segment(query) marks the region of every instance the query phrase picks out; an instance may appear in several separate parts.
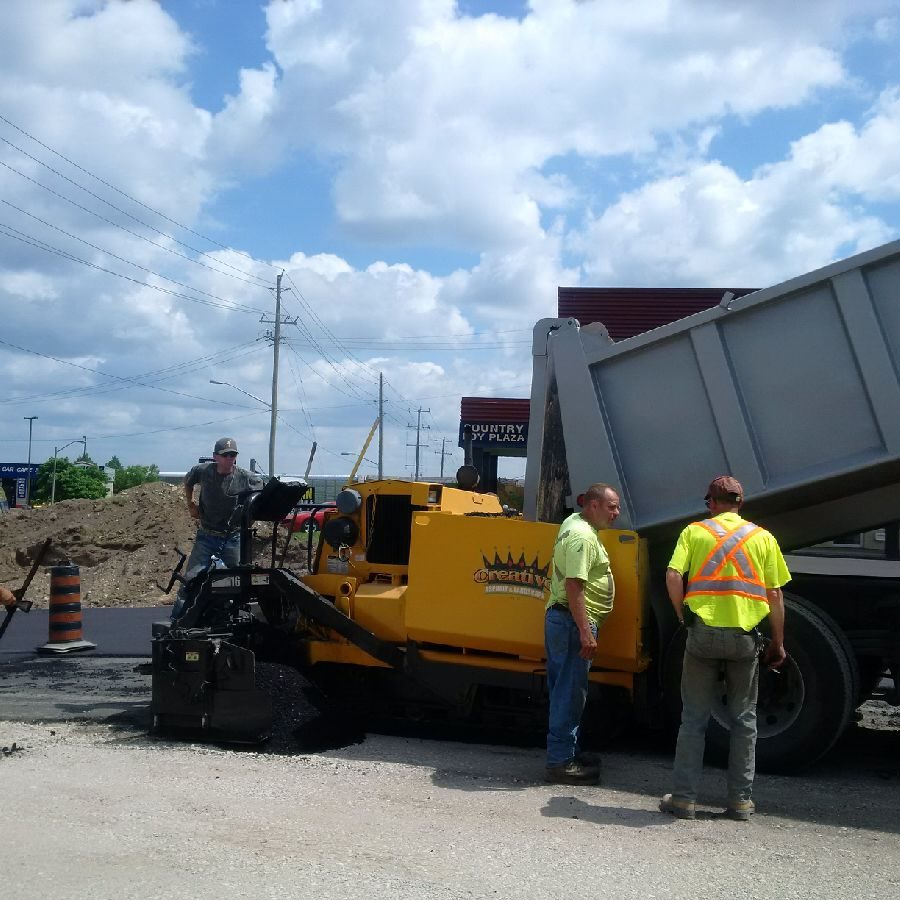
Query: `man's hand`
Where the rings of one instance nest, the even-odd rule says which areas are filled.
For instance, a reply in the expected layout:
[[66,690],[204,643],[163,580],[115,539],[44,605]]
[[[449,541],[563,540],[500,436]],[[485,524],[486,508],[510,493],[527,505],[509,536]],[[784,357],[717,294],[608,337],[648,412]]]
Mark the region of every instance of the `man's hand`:
[[16,599],[14,593],[2,586],[0,586],[0,606],[8,607],[13,605]]
[[580,638],[581,644],[580,657],[585,660],[592,660],[597,650],[597,641],[589,627],[588,629],[580,631]]
[[786,659],[786,654],[783,644],[770,641],[763,657],[763,662],[768,668],[777,669],[783,664]]
[[199,518],[199,505],[192,500],[188,502],[188,510],[191,518],[195,520]]

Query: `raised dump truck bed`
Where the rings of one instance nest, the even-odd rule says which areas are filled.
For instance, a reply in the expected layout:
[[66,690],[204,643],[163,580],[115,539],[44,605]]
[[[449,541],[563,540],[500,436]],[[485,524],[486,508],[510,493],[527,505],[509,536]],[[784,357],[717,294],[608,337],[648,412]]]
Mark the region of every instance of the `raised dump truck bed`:
[[671,538],[684,523],[704,513],[703,494],[713,474],[734,473],[748,494],[747,514],[776,532],[785,548],[799,547],[897,519],[900,499],[900,244],[895,242],[735,300],[726,294],[718,307],[615,344],[599,324],[581,328],[574,319],[543,319],[534,328],[534,362],[526,485],[526,517],[553,521],[574,504],[572,494],[599,479],[619,486],[624,506],[618,525],[637,530],[652,543]]

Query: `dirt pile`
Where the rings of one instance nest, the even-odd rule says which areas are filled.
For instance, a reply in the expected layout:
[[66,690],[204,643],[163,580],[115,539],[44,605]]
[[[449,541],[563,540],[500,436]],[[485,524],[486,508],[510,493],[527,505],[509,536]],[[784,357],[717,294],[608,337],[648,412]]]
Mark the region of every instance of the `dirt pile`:
[[[100,607],[171,605],[175,594],[166,595],[156,584],[166,585],[178,559],[176,548],[189,553],[197,527],[186,510],[181,489],[161,482],[132,488],[112,497],[100,500],[70,500],[31,510],[12,510],[0,516],[0,583],[14,589],[21,584],[45,538],[52,538],[49,551],[27,594],[39,608],[48,606],[50,575],[48,567],[70,562],[80,567],[83,605]],[[268,551],[271,526],[259,522],[254,558],[265,566],[272,559]],[[305,566],[305,543],[294,539],[285,565],[299,572]],[[285,529],[279,530],[279,555],[283,546]]]

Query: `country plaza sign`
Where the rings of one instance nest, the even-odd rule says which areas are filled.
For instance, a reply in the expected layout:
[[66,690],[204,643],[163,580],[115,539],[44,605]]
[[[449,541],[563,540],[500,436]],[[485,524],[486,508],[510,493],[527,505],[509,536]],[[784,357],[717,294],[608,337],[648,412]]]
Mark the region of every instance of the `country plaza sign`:
[[465,427],[471,428],[473,445],[510,445],[527,447],[528,427],[527,423],[506,423],[462,422],[460,426],[459,444],[463,443]]

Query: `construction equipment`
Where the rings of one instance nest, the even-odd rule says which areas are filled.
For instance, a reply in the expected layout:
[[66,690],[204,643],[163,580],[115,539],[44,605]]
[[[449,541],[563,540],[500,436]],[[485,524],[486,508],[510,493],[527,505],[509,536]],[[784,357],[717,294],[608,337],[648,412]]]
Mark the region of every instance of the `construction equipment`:
[[[269,712],[253,681],[254,658],[287,659],[319,684],[354,697],[358,706],[416,718],[426,715],[480,720],[494,725],[543,723],[546,699],[542,612],[557,524],[588,484],[605,480],[621,490],[624,528],[600,532],[616,578],[616,607],[604,624],[590,677],[592,697],[604,695],[597,709],[623,710],[648,725],[677,720],[682,638],[664,592],[662,573],[678,529],[704,513],[702,498],[710,477],[731,471],[748,490],[747,516],[771,528],[788,548],[894,520],[900,507],[900,303],[900,244],[893,244],[615,345],[600,326],[581,329],[574,320],[544,320],[536,326],[525,519],[506,517],[495,495],[479,494],[465,466],[459,475],[465,490],[437,484],[384,480],[354,484],[342,491],[326,517],[308,575],[274,566],[256,567],[245,552],[254,521],[281,521],[298,497],[274,479],[243,507],[241,565],[236,569],[211,569],[196,579],[195,600],[172,627],[161,626],[155,638],[153,708],[157,728],[248,740],[265,736]],[[764,768],[790,768],[826,753],[886,666],[900,676],[900,563],[883,578],[833,580],[830,594],[809,574],[794,578],[797,596],[789,596],[786,642],[792,661],[781,674],[761,681],[758,760]],[[589,729],[595,717],[590,700],[584,723]]]

